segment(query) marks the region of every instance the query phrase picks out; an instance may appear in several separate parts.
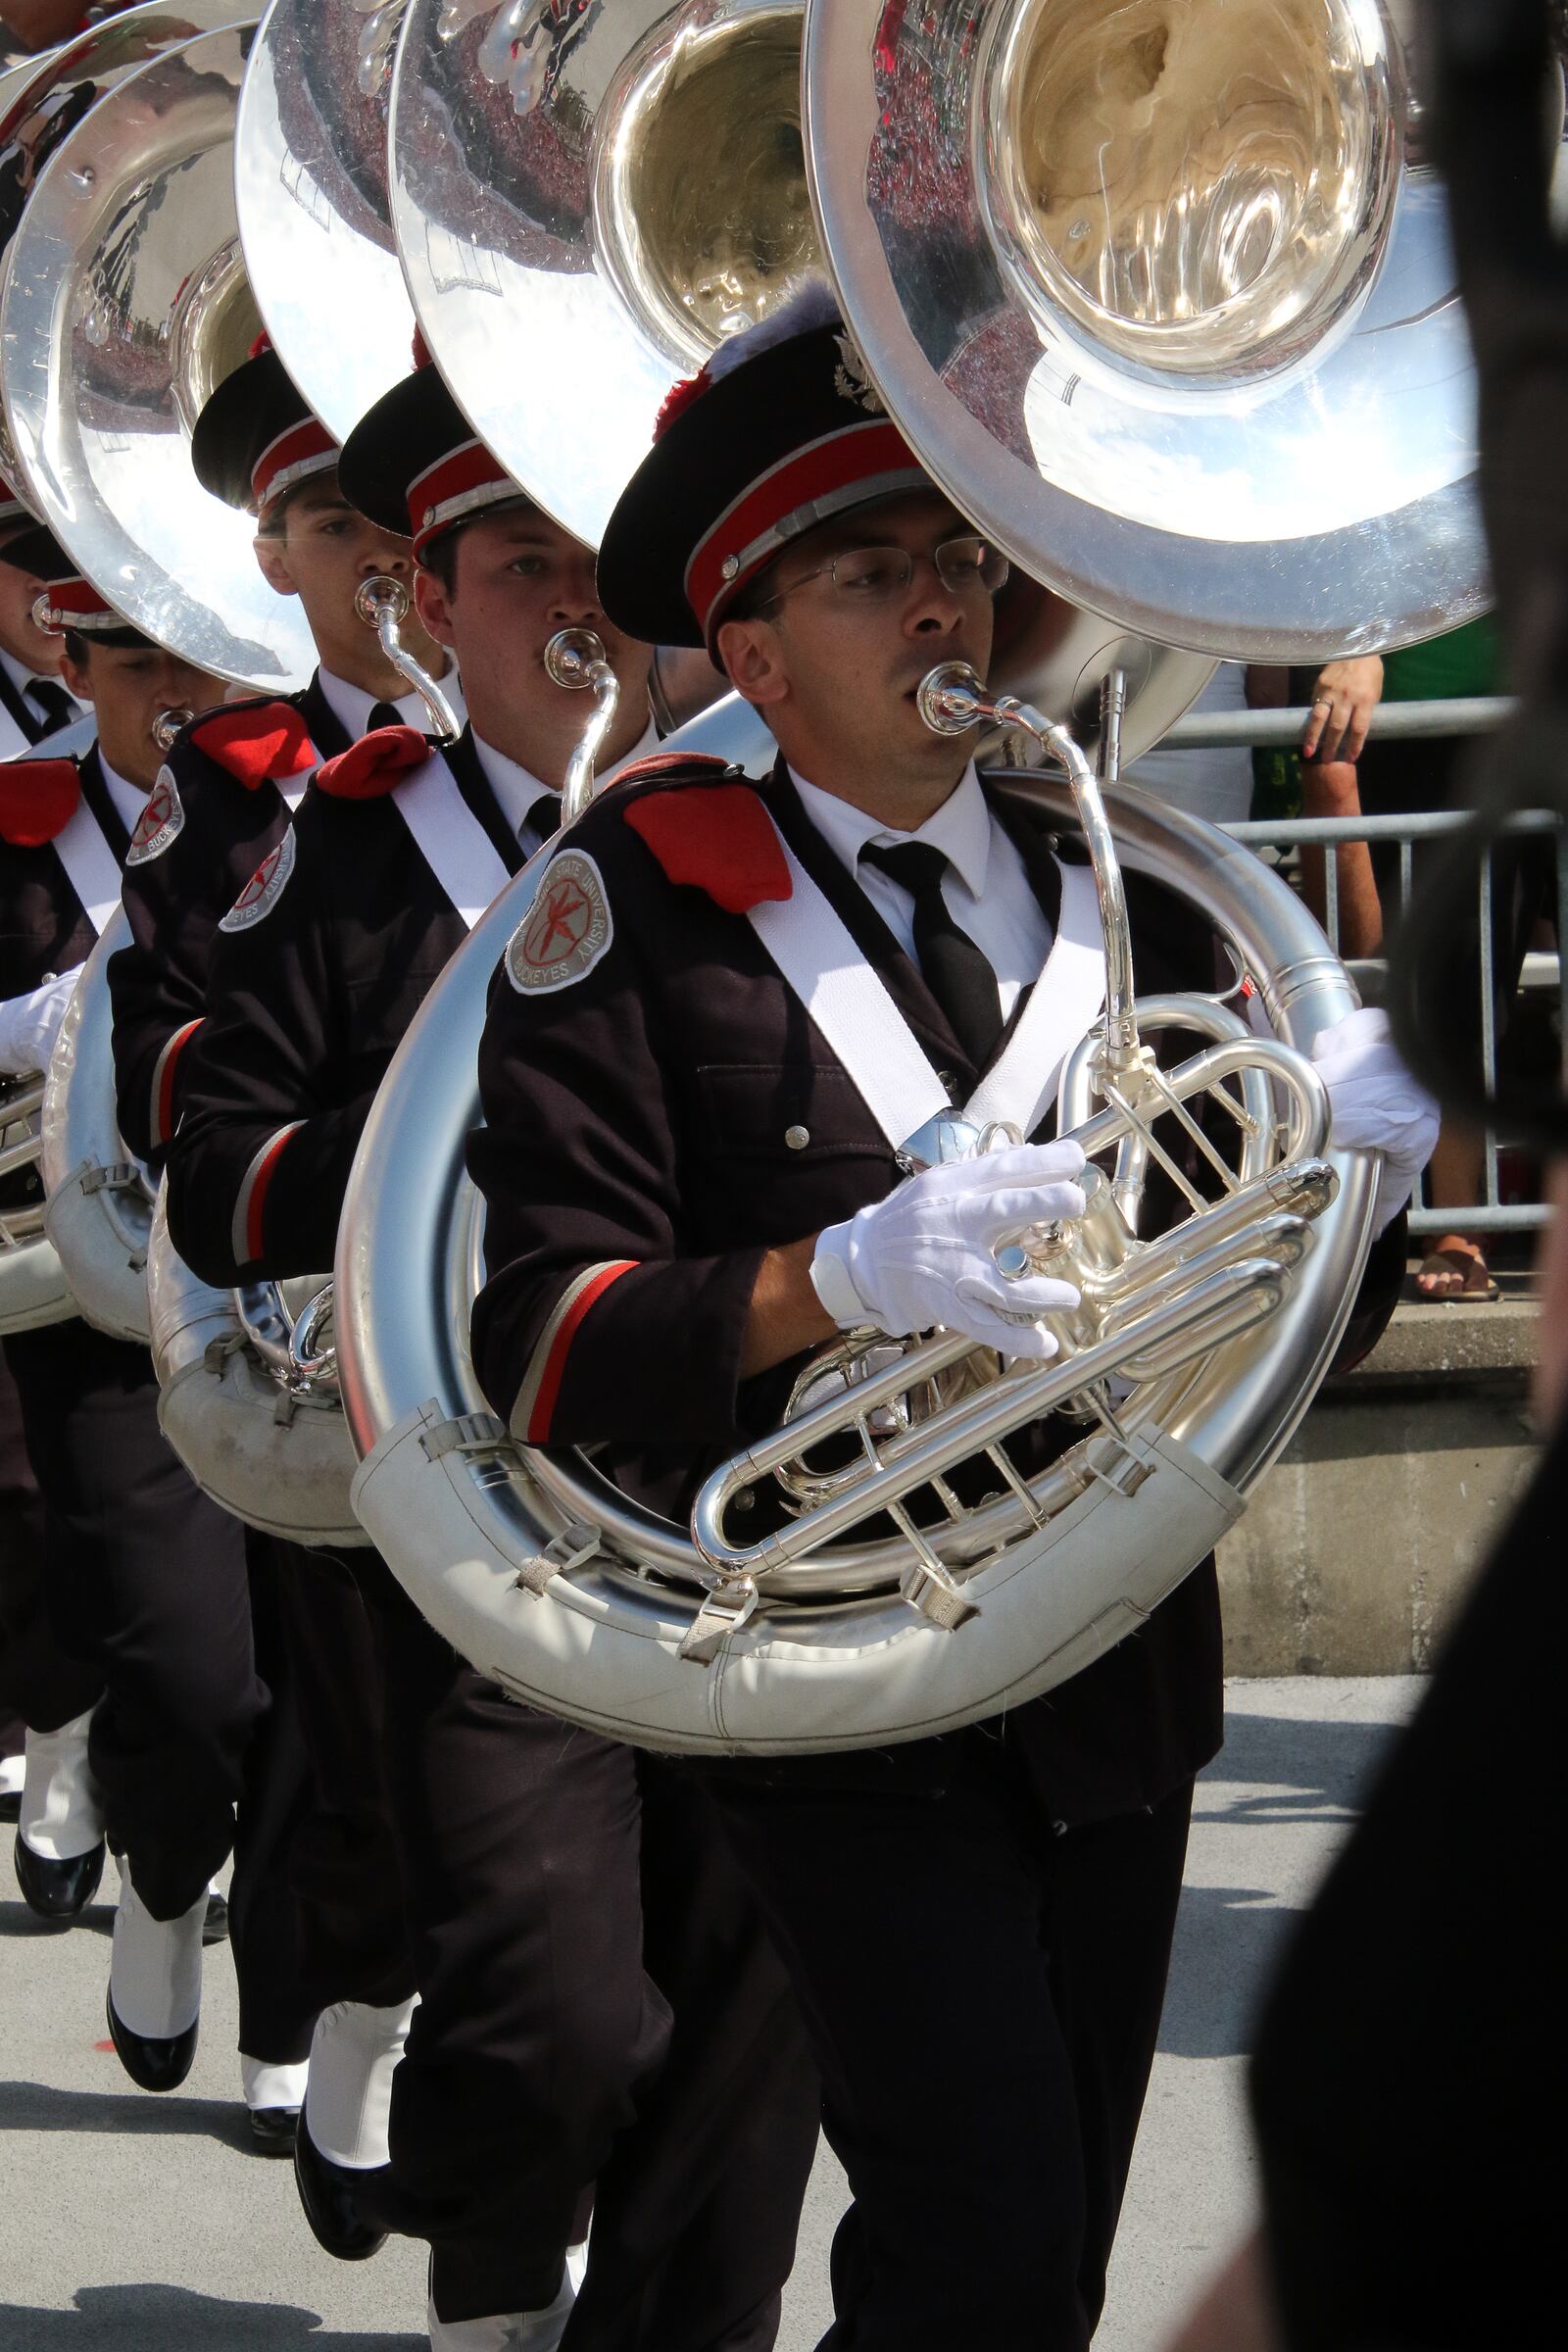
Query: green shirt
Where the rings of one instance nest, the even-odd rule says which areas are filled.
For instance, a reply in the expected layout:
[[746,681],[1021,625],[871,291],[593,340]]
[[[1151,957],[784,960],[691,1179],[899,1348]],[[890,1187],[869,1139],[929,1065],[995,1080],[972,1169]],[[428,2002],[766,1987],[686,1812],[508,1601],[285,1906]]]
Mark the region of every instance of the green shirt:
[[1485,615],[1471,623],[1385,657],[1384,701],[1404,702],[1494,696],[1504,692],[1501,637],[1494,616]]

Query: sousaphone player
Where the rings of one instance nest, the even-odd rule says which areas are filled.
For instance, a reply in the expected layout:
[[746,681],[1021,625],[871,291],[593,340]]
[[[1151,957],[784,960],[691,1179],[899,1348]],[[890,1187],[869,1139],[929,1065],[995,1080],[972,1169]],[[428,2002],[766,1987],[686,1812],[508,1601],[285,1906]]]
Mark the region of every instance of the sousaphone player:
[[[732,345],[666,404],[657,444],[622,496],[601,549],[600,595],[615,625],[662,642],[704,643],[776,735],[780,760],[761,787],[702,764],[631,781],[591,810],[559,853],[494,984],[480,1068],[484,1119],[468,1156],[486,1202],[488,1281],[472,1321],[476,1368],[497,1409],[528,1446],[593,1446],[639,1494],[678,1513],[713,1462],[773,1425],[808,1352],[866,1323],[897,1337],[940,1325],[1010,1356],[1049,1357],[1056,1343],[1040,1318],[1078,1299],[1051,1276],[1004,1279],[995,1250],[1022,1230],[1081,1212],[1083,1154],[1046,1120],[1029,1143],[900,1180],[894,1146],[871,1112],[879,1064],[915,1043],[962,1106],[1042,990],[1074,1046],[1104,1001],[1098,959],[1052,956],[1086,876],[1018,803],[988,791],[964,739],[928,733],[914,692],[933,664],[957,659],[985,676],[1004,564],[918,467],[831,304],[814,292]],[[1221,1740],[1221,1631],[1211,1563],[1093,1667],[1003,1719],[883,1750],[696,1764],[787,1960],[823,2073],[826,2120],[856,2196],[835,2250],[836,2341],[884,2352],[1085,2346],[1094,2328],[1159,2014],[1195,1775]],[[1388,1151],[1380,1241],[1349,1333],[1364,1348],[1392,1310],[1403,1262],[1400,1207],[1430,1133],[1428,1109],[1368,1014],[1354,1014],[1324,1059],[1340,1141]],[[1157,888],[1127,883],[1141,988],[1214,988],[1214,945]],[[825,977],[858,993],[859,1062],[846,1062],[805,1009]],[[1018,1439],[1030,1465],[1068,1443],[1040,1427]],[[564,936],[538,919],[556,876],[570,918]]]

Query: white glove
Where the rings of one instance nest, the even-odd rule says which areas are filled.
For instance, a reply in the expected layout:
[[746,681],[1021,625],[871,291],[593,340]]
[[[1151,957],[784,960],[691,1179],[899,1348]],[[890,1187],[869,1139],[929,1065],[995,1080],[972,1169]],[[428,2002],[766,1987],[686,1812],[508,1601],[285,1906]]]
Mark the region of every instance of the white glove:
[[819,1238],[810,1275],[820,1302],[844,1329],[870,1322],[894,1338],[942,1326],[1009,1356],[1047,1361],[1058,1351],[1055,1337],[1025,1318],[1078,1307],[1081,1296],[1073,1285],[1049,1277],[1006,1278],[999,1268],[995,1251],[1034,1227],[1082,1215],[1084,1154],[1074,1142],[1015,1148],[927,1169]]
[[1312,1059],[1328,1090],[1332,1113],[1331,1143],[1340,1148],[1375,1151],[1382,1155],[1375,1205],[1375,1231],[1381,1233],[1411,1198],[1417,1179],[1431,1157],[1438,1139],[1440,1115],[1437,1103],[1416,1082],[1394,1045],[1386,1012],[1362,1007],[1313,1038]]
[[47,981],[37,989],[0,1004],[0,1071],[15,1075],[47,1072],[56,1039],[81,971],[79,967]]

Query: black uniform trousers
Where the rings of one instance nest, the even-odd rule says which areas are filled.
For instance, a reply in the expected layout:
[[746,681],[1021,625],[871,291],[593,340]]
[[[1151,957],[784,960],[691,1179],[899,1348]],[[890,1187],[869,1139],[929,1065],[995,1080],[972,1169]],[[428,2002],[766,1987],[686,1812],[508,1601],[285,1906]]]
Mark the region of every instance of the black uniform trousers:
[[94,1706],[102,1689],[96,1673],[62,1652],[51,1632],[45,1598],[45,1513],[26,1451],[20,1399],[4,1352],[0,1348],[0,1757],[21,1754],[26,1730],[53,1732]]
[[1157,2034],[1192,1808],[1190,1780],[1151,1810],[1072,1827],[1054,1826],[994,1725],[956,1735],[945,1772],[922,1785],[890,1768],[884,1788],[867,1772],[834,1779],[829,1769],[700,1767],[790,1970],[823,2077],[824,2128],[847,2171],[855,2200],[834,2240],[835,2320],[818,2352],[1083,2352],[1102,2312],[1105,2275]]
[[454,1656],[371,1554],[359,1564],[377,1621],[383,1676],[385,1755],[420,2004],[393,2083],[390,2167],[366,2178],[360,2202],[385,2226],[431,2240],[436,2309],[447,2322],[546,2305],[559,2289],[563,2249],[583,2234],[597,2180],[590,2275],[565,2341],[571,2352],[762,2352],[772,2343],[818,2126],[815,2076],[782,1970],[699,1790],[666,1765],[514,1703]]

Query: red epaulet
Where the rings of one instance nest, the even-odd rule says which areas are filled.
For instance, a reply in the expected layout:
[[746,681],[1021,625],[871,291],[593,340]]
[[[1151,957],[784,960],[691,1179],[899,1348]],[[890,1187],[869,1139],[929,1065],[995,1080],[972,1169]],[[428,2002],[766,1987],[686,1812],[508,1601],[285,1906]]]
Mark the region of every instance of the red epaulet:
[[66,759],[31,761],[22,760],[0,763],[0,838],[17,848],[40,848],[58,837],[74,813],[81,793],[75,763]]
[[407,773],[430,757],[432,744],[422,732],[407,725],[375,730],[321,766],[315,779],[316,787],[334,798],[351,801],[369,801],[389,794]]
[[[756,789],[721,761],[667,756],[649,761],[615,779],[617,791],[629,782],[662,782],[664,788],[637,796],[623,810],[625,822],[637,832],[671,882],[700,888],[722,908],[739,914],[763,902],[789,900],[794,887],[778,829]],[[660,767],[682,767],[691,779],[659,776]]]
[[302,713],[291,703],[278,701],[228,706],[203,716],[187,732],[187,741],[249,790],[300,774],[315,765],[318,758]]

